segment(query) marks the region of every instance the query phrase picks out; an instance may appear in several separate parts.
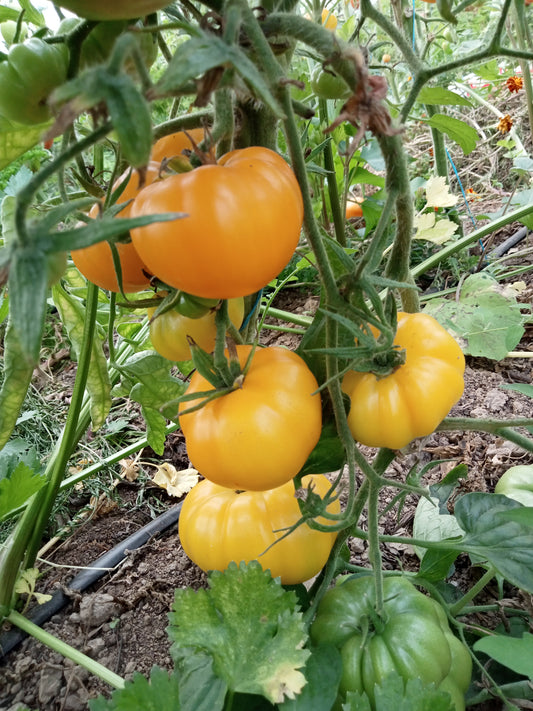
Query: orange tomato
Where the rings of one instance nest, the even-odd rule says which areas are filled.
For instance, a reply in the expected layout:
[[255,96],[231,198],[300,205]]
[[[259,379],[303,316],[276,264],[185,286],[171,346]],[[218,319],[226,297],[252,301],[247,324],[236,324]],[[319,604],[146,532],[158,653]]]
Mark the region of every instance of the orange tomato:
[[189,172],[177,174],[143,189],[133,203],[132,216],[175,212],[185,215],[176,221],[156,223],[132,230],[132,240],[141,258],[152,272],[168,285],[193,295],[205,298],[226,299],[252,294],[267,285],[288,263],[298,243],[303,219],[303,201],[296,177],[283,158],[273,151],[263,147],[251,147],[230,152],[221,158],[217,164],[203,165]]
[[[111,246],[104,240],[89,247],[72,251],[71,256],[75,265],[83,276],[91,282],[103,289],[113,292],[118,293],[120,289],[115,271]],[[117,249],[121,265],[122,277],[122,284],[124,293],[132,293],[144,289],[150,282],[149,271],[139,256],[132,242],[128,243],[117,243]],[[121,204],[135,198],[139,192],[137,172],[126,171],[114,184],[114,189],[118,188],[123,181],[128,180],[126,187],[116,203]],[[147,167],[146,180],[148,184],[152,183],[159,177],[159,164],[151,163]],[[131,214],[131,202],[118,214],[118,218],[127,218]],[[89,213],[92,218],[97,218],[99,209],[98,204],[94,204]]]
[[346,219],[354,218],[363,216],[363,212],[362,208],[360,204],[354,201],[348,200],[346,206]]
[[193,146],[189,137],[190,136],[193,140],[197,144],[203,140],[205,135],[203,128],[196,128],[186,131],[188,132],[181,131],[165,136],[154,143],[152,150],[150,160],[160,163],[163,159],[182,154],[185,149],[192,149]]
[[382,62],[385,63],[389,63],[391,60],[391,55],[387,53],[382,56]]

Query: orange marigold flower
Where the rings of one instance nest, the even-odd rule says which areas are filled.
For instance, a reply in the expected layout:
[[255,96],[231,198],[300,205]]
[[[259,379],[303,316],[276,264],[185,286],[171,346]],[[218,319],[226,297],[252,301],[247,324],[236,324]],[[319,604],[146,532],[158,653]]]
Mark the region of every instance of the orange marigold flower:
[[507,114],[501,118],[499,122],[497,127],[499,131],[503,134],[508,133],[511,129],[513,125],[513,122],[510,116]]
[[511,76],[506,80],[506,84],[508,89],[510,93],[517,92],[523,87],[523,78],[518,76]]

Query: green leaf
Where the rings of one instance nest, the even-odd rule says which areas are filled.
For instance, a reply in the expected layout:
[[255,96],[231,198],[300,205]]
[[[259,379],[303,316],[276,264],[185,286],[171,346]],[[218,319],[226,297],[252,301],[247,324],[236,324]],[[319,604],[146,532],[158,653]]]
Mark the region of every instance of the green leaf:
[[0,170],[4,169],[17,158],[41,141],[44,131],[50,126],[50,123],[41,124],[32,126],[17,124],[10,121],[0,115]]
[[460,497],[455,505],[454,513],[460,526],[465,532],[464,538],[453,543],[454,548],[475,555],[477,559],[493,566],[495,570],[512,584],[528,592],[533,592],[533,528],[508,519],[505,513],[523,507],[519,503],[503,495],[478,492],[473,492]]
[[[141,413],[145,421],[147,429],[147,439],[149,446],[153,449],[155,453],[161,456],[164,451],[164,447],[167,435],[166,430],[166,419],[158,410],[145,406],[141,406]],[[137,397],[142,398],[138,391],[136,391]],[[136,399],[134,395],[130,395],[132,399]]]
[[333,645],[323,645],[313,649],[305,667],[305,675],[308,682],[299,695],[294,699],[288,699],[278,705],[279,711],[321,711],[332,708],[335,701],[342,674],[342,659],[338,650]]
[[345,461],[346,455],[338,434],[336,426],[334,422],[327,422],[323,427],[318,443],[312,451],[302,469],[298,474],[302,476],[306,474],[318,474],[336,471],[342,467]]
[[453,105],[472,106],[471,102],[461,95],[443,87],[424,87],[419,93],[417,99],[419,103],[431,105]]
[[474,650],[486,654],[496,661],[512,670],[516,673],[527,677],[533,681],[533,635],[526,632],[519,638],[503,635],[493,635],[482,638],[475,642],[473,646]]
[[8,287],[10,298],[10,317],[13,329],[16,331],[21,350],[28,363],[37,364],[44,325],[46,306],[47,278],[47,271],[46,258],[43,252],[37,251],[33,245],[23,247],[17,244],[12,254],[9,269]]
[[350,176],[350,182],[352,185],[359,184],[364,184],[373,185],[379,187],[385,187],[385,178],[382,176],[376,175],[367,169],[359,165],[358,165],[355,171]]
[[210,656],[200,653],[193,653],[185,649],[176,663],[176,670],[179,677],[179,689],[180,711],[223,711],[227,688],[224,681],[215,675],[213,668],[213,660]]
[[33,6],[30,0],[18,0],[20,6],[25,12],[24,19],[30,23],[43,27],[46,23],[43,14]]
[[302,648],[308,638],[301,612],[297,611],[294,593],[285,591],[278,581],[272,579],[268,571],[263,571],[259,563],[254,561],[247,565],[233,563],[223,572],[213,571],[209,577],[209,590],[176,589],[168,633],[174,644],[171,652],[188,647],[210,654],[214,661],[214,671],[227,685],[230,691],[263,695],[273,703],[281,703],[285,697],[291,698],[300,693],[306,681],[301,670],[310,653]]
[[469,275],[463,283],[459,299],[453,301],[438,298],[429,302],[423,312],[430,314],[461,341],[462,350],[466,354],[500,360],[516,347],[524,333],[525,318],[513,292],[503,287],[489,275],[484,273]]
[[459,144],[465,155],[470,154],[476,147],[479,137],[476,130],[463,121],[443,114],[434,114],[427,122],[428,124],[442,133],[446,133],[450,139]]
[[0,479],[0,520],[2,518],[25,503],[28,499],[45,485],[46,481],[45,477],[36,472],[21,460],[17,465],[8,475]]
[[240,76],[251,90],[261,99],[277,118],[283,118],[284,114],[280,106],[273,96],[266,82],[254,64],[239,47],[227,44],[223,39],[212,34],[202,34],[185,41],[171,59],[165,72],[155,87],[156,92],[160,95],[175,92],[190,82],[200,77],[209,71],[218,67],[231,68]]
[[[103,425],[111,407],[111,385],[106,357],[103,352],[101,341],[96,334],[92,344],[91,357],[86,387],[90,397],[90,404],[91,418],[93,430],[97,430]],[[85,309],[83,303],[76,297],[66,292],[62,285],[58,284],[52,288],[52,297],[66,330],[75,353],[79,354],[80,350],[84,345],[83,337],[85,318]]]
[[136,381],[129,396],[143,406],[151,408],[160,412],[170,420],[177,416],[177,404],[171,404],[184,393],[188,384],[169,374],[172,365],[169,361],[153,351],[142,351],[129,358],[122,367],[123,372]]
[[157,667],[152,667],[149,680],[139,673],[135,673],[132,680],[126,682],[124,688],[115,690],[112,695],[111,699],[106,699],[102,696],[89,701],[90,711],[140,711],[180,711],[179,690],[176,675],[169,676],[168,672]]
[[394,672],[389,675],[378,685],[374,685],[375,703],[372,707],[367,695],[348,692],[345,703],[342,707],[343,711],[383,711],[440,711],[455,711],[455,706],[449,693],[438,689],[433,683],[427,683],[418,678],[408,679],[405,683],[400,675]]
[[5,446],[15,426],[30,384],[34,368],[33,364],[27,357],[21,345],[18,333],[9,319],[4,339],[4,378],[0,391],[0,450]]
[[[440,541],[463,535],[463,530],[459,525],[455,516],[448,513],[444,514],[439,511],[439,501],[436,497],[431,497],[431,501],[425,498],[420,499],[416,508],[413,523],[413,538],[425,541]],[[426,549],[415,546],[415,553],[423,560],[426,555]],[[439,576],[439,579],[444,577],[449,568],[449,564],[443,576]]]

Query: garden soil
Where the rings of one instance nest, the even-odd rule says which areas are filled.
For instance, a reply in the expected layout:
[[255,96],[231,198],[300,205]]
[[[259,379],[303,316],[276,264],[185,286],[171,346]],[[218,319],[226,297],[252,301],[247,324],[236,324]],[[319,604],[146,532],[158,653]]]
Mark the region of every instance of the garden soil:
[[[69,603],[44,626],[46,630],[128,679],[137,671],[147,675],[154,664],[171,669],[170,643],[165,632],[175,589],[190,586],[196,589],[206,585],[206,576],[187,558],[180,545],[177,525],[152,538],[139,549],[128,553],[124,561],[82,594],[69,592],[69,581],[85,566],[154,518],[161,511],[176,501],[148,481],[127,481],[123,464],[116,467],[116,484],[106,493],[92,499],[84,487],[73,492],[70,499],[72,517],[82,508],[88,513],[70,528],[68,536],[43,552],[39,567],[42,575],[37,584],[38,591],[50,594],[61,588],[69,595]],[[0,658],[0,711],[14,711],[24,706],[43,711],[81,711],[88,708],[88,700],[102,693],[109,696],[110,689],[98,679],[33,639],[27,638],[5,658]],[[423,483],[439,480],[454,464],[465,463],[469,474],[462,482],[460,491],[492,491],[500,475],[511,465],[533,463],[533,459],[516,446],[494,436],[477,433],[439,432],[413,443],[392,465],[386,475],[403,481],[413,465],[445,460],[432,469]],[[531,383],[532,359],[508,358],[498,363],[487,359],[467,357],[465,394],[450,414],[500,418],[533,417],[533,400],[517,392],[500,388],[505,383]],[[384,566],[390,569],[417,570],[418,560],[409,545],[389,544],[383,547]],[[382,520],[385,534],[410,535],[416,501],[408,499],[398,517],[396,509]],[[169,435],[163,458],[180,470],[189,466],[182,434],[178,431]],[[314,296],[302,298],[301,292],[285,290],[273,305],[310,314],[317,305]],[[480,570],[471,565],[467,556],[459,557],[453,582],[465,590],[480,576]],[[503,593],[520,607],[533,611],[533,598],[507,586]],[[358,565],[369,565],[365,542],[351,541],[351,560]],[[266,330],[264,342],[296,346],[294,336]],[[530,305],[533,301],[533,279],[530,271],[519,299]],[[532,353],[533,331],[531,323],[516,350]],[[485,590],[484,601],[497,601],[500,596],[496,583]],[[499,711],[502,702],[494,701],[477,708],[486,711]],[[153,452],[145,450],[140,459],[154,462]],[[497,626],[499,619],[478,619],[479,623]]]

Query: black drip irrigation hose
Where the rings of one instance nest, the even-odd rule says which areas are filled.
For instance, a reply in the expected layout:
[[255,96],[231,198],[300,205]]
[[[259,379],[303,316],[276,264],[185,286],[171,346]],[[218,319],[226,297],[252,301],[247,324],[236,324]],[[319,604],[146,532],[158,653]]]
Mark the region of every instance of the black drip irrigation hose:
[[[126,556],[128,552],[138,549],[143,545],[153,536],[164,531],[178,522],[183,502],[178,503],[131,535],[109,551],[105,553],[94,561],[85,569],[73,578],[67,588],[73,592],[82,592],[119,564]],[[35,608],[29,618],[34,624],[41,626],[71,601],[71,597],[62,590],[57,590],[49,601]],[[15,628],[0,635],[0,658],[4,657],[27,637],[27,632]]]
[[502,244],[495,248],[490,252],[490,256],[493,257],[498,258],[502,256],[506,253],[513,247],[521,241],[528,235],[529,229],[524,226],[502,243]]

